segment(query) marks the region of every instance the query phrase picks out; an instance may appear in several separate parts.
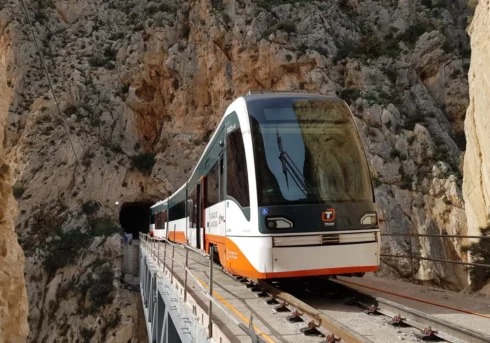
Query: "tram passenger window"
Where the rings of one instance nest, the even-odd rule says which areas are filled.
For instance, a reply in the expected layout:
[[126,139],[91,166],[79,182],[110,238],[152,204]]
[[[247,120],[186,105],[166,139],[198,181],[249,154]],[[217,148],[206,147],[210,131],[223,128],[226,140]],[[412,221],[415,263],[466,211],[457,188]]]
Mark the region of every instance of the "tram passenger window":
[[220,182],[220,197],[219,201],[223,201],[225,198],[225,185],[224,166],[224,159],[222,154],[220,157],[220,176],[219,174]]
[[248,176],[244,145],[240,130],[236,130],[227,136],[227,194],[237,200],[242,207],[250,207],[249,193]]
[[219,196],[218,169],[219,165],[218,160],[213,167],[211,169],[208,174],[206,178],[207,182],[207,188],[206,207],[209,207],[219,202]]

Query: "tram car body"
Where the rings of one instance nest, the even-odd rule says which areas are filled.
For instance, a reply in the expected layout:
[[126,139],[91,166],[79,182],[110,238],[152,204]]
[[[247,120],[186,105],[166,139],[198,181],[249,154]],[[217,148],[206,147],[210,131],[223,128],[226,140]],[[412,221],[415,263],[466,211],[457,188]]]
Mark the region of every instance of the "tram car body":
[[214,255],[223,268],[232,274],[259,279],[364,273],[377,270],[380,262],[380,236],[373,187],[361,139],[353,117],[346,103],[340,99],[314,94],[269,92],[239,97],[230,104],[187,182],[168,198],[151,206],[153,235],[188,245],[207,254],[214,248]]

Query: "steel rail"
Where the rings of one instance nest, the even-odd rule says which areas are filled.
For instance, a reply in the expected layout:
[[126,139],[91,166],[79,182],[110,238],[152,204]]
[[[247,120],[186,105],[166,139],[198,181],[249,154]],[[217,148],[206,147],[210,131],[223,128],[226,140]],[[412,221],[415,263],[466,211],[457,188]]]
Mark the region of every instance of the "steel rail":
[[256,278],[255,282],[265,291],[278,299],[282,300],[298,309],[299,311],[303,312],[317,321],[319,326],[325,329],[335,335],[341,338],[343,342],[358,343],[374,343],[372,341],[344,325],[333,318],[319,311],[307,304],[290,294],[277,289],[269,283],[263,280],[257,280]]
[[431,326],[433,330],[437,330],[437,336],[449,342],[456,343],[490,343],[490,336],[459,326],[445,320],[431,316],[425,313],[380,297],[376,297],[363,292],[356,287],[354,287],[338,279],[330,279],[329,281],[352,292],[357,293],[363,297],[364,302],[356,301],[361,306],[367,308],[370,306],[365,301],[370,301],[378,306],[377,311],[384,315],[392,318],[396,315],[406,318],[403,320],[409,325],[422,331],[424,329]]

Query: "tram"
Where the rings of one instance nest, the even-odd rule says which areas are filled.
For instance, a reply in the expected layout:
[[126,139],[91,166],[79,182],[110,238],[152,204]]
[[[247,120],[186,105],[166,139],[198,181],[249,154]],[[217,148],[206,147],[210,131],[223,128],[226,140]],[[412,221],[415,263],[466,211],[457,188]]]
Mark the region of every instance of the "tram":
[[239,97],[228,106],[219,124],[187,181],[168,198],[151,206],[151,232],[154,236],[190,246],[207,254],[213,249],[213,254],[224,269],[232,274],[255,279],[270,279],[327,275],[361,274],[378,270],[380,262],[380,235],[373,186],[361,139],[349,107],[342,99],[316,94],[280,92],[250,92],[245,96]]

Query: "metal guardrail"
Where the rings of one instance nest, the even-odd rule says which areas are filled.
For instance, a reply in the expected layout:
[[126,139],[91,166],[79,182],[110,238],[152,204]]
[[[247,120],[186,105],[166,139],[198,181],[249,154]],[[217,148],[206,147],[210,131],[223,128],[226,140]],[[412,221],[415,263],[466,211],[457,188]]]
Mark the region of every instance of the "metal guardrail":
[[427,257],[418,256],[414,256],[414,253],[412,243],[412,238],[422,237],[443,238],[473,239],[490,239],[490,236],[476,236],[456,235],[434,234],[427,234],[413,233],[411,228],[408,233],[381,233],[381,237],[382,236],[409,237],[409,256],[402,255],[380,254],[381,257],[402,258],[410,259],[411,273],[412,283],[415,283],[415,274],[413,260],[422,260],[454,264],[486,268],[490,268],[490,264],[485,264],[479,263],[440,259]]
[[[192,278],[199,287],[205,296],[209,300],[208,309],[208,338],[212,338],[212,324],[213,304],[224,313],[246,334],[250,337],[252,343],[265,343],[263,339],[257,335],[254,329],[253,320],[253,315],[251,314],[248,327],[227,310],[220,304],[218,299],[213,296],[213,261],[214,249],[210,249],[209,266],[209,291],[204,287],[200,281],[188,268],[189,250],[203,255],[202,253],[187,246],[174,243],[165,238],[155,238],[151,237],[147,234],[139,233],[140,241],[140,245],[145,247],[157,261],[157,265],[162,267],[164,272],[166,266],[167,246],[172,246],[172,255],[170,264],[171,284],[173,284],[174,271],[174,262],[184,269],[184,303],[187,303],[188,283],[188,274]],[[175,246],[185,249],[185,265],[175,259]],[[165,242],[164,247],[163,262],[160,258],[160,253],[159,244]]]

